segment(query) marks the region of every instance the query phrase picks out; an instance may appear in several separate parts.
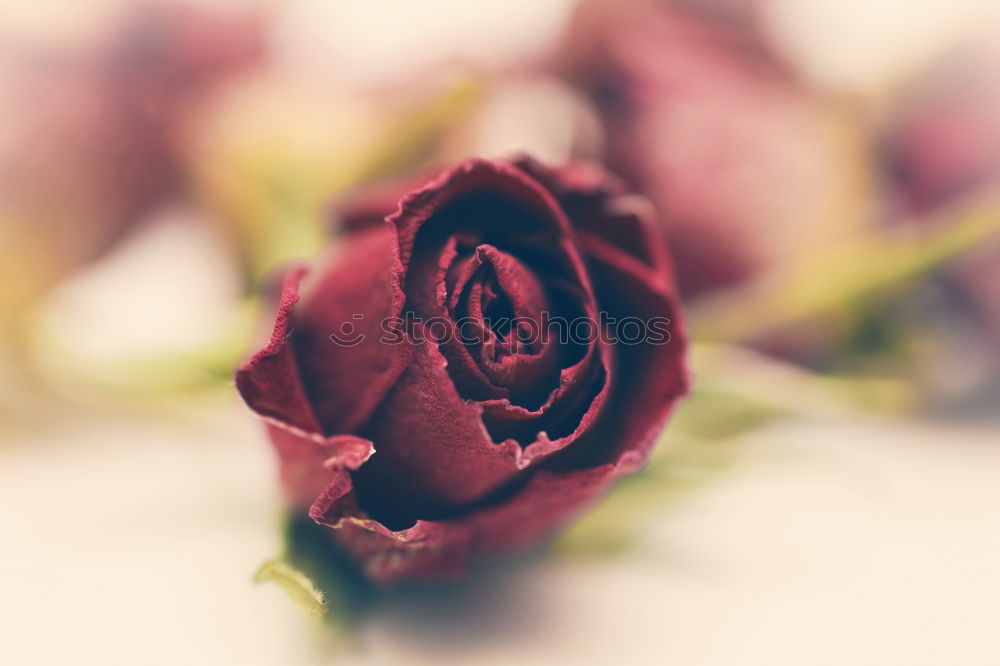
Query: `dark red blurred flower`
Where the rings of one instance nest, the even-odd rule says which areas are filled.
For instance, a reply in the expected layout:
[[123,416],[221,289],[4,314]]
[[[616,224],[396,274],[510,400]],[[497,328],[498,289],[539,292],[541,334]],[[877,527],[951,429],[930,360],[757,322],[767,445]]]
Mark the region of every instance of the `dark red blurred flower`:
[[[676,401],[687,391],[684,333],[665,245],[651,225],[645,201],[626,194],[620,182],[584,163],[553,170],[525,157],[513,162],[465,161],[417,188],[380,186],[339,207],[346,235],[330,256],[287,274],[271,342],[237,371],[237,386],[249,406],[264,418],[280,460],[283,485],[294,504],[326,527],[376,581],[455,575],[473,554],[506,551],[534,544],[602,494],[614,479],[641,467]],[[524,335],[520,324],[545,322],[547,317],[564,321],[669,323],[669,335],[636,337],[635,330],[602,336],[572,335],[564,339]],[[432,322],[462,337],[432,332]]]
[[730,2],[585,0],[579,7],[561,56],[561,67],[593,102],[604,125],[607,164],[655,203],[675,252],[679,283],[686,296],[740,283],[801,253],[803,247],[820,244],[854,219],[849,207],[859,199],[856,157],[860,157],[860,142],[851,137],[846,119],[835,109],[809,96],[774,58],[753,22],[755,0]]
[[93,44],[45,47],[5,44],[0,55],[0,86],[11,107],[5,111],[5,127],[0,130],[0,223],[12,238],[4,242],[17,253],[35,258],[18,272],[21,282],[31,282],[30,274],[39,273],[37,289],[60,273],[95,256],[181,182],[182,175],[176,138],[191,111],[219,82],[262,59],[264,46],[263,26],[259,18],[238,13],[218,13],[181,2],[139,2]]

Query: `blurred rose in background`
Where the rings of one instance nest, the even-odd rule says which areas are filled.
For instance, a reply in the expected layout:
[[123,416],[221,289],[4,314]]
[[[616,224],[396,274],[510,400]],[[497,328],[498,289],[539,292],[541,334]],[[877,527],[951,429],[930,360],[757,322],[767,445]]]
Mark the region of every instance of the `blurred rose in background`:
[[[973,461],[956,441],[996,441],[1000,372],[1000,9],[986,1],[931,2],[838,0],[522,0],[330,1],[89,0],[61,6],[0,2],[0,456],[10,457],[2,504],[36,507],[37,517],[16,515],[3,528],[14,540],[12,571],[40,562],[67,572],[49,597],[10,580],[14,605],[48,608],[75,590],[81,600],[101,596],[83,583],[94,572],[125,600],[133,584],[117,571],[172,566],[199,581],[228,581],[211,617],[225,616],[267,548],[294,556],[294,539],[272,544],[276,489],[265,443],[236,404],[231,374],[250,344],[280,267],[337,243],[337,220],[374,214],[379,182],[473,155],[499,158],[526,151],[554,165],[576,156],[604,163],[655,206],[673,255],[692,333],[695,386],[647,470],[554,545],[554,553],[615,552],[635,538],[632,515],[670,517],[662,498],[753,450],[771,455],[773,428],[796,423],[792,439],[834,457],[858,454],[901,488],[929,487],[926,507],[901,491],[897,514],[968,546],[940,556],[954,563],[971,552],[1000,554],[977,511],[1000,509],[1000,497],[975,474],[1000,469],[995,446]],[[778,507],[794,506],[837,465],[826,459],[806,463],[789,495],[755,487],[732,500],[767,526]],[[845,549],[863,553],[897,522],[853,529],[869,512],[832,501],[816,510],[844,516]],[[218,570],[194,570],[171,543],[198,550],[207,538],[217,539]],[[782,570],[796,534],[778,534],[762,560]],[[199,594],[181,584],[164,585],[182,595],[163,606],[172,619]],[[688,603],[695,574],[672,571],[671,593]],[[162,536],[123,537],[151,516],[164,526]],[[611,565],[644,582],[651,574],[624,555]],[[918,535],[898,551],[936,553],[937,542]],[[222,654],[246,632],[235,618],[232,633],[205,654]],[[233,527],[211,523],[211,538],[188,527],[205,512]],[[740,621],[778,612],[761,594]],[[740,532],[718,517],[694,538]],[[63,507],[78,505],[95,523],[75,528]],[[827,526],[818,519],[798,528],[817,544]],[[176,510],[178,486],[198,501]],[[868,429],[872,418],[909,430]],[[32,650],[48,633],[23,633]],[[967,429],[985,422],[985,436],[966,438]],[[887,598],[884,618],[907,604]],[[107,614],[124,627],[129,621],[117,606]],[[646,626],[632,616],[617,630]],[[231,560],[249,569],[228,577]]]
[[2,44],[2,87],[7,111],[0,140],[3,246],[3,308],[6,315],[28,303],[67,272],[96,258],[159,203],[182,192],[188,178],[181,164],[179,138],[197,107],[236,75],[260,63],[265,51],[263,28],[258,16],[241,13],[219,13],[192,5],[158,2],[125,7],[88,39],[66,43],[26,40],[8,34]]
[[[815,248],[836,241],[863,222],[867,182],[862,123],[836,100],[804,87],[774,55],[758,27],[718,8],[662,2],[619,3],[598,0],[582,3],[571,29],[566,54],[568,75],[579,82],[602,118],[608,163],[650,196],[660,209],[671,240],[682,286],[690,296],[760,277],[763,272],[781,270],[815,252]],[[750,1],[739,9],[750,15],[755,8]]]

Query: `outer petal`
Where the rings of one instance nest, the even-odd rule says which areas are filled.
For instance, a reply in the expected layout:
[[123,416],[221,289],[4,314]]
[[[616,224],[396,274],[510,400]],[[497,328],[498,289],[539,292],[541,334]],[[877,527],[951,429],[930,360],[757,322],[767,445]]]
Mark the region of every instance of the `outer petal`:
[[434,172],[422,171],[417,173],[356,187],[334,201],[329,211],[334,232],[352,233],[383,226],[386,218],[397,211],[399,204],[409,193],[430,181],[435,176]]
[[[689,377],[685,362],[686,336],[669,259],[654,224],[649,205],[640,198],[622,194],[621,184],[599,169],[581,163],[553,171],[523,158],[518,164],[548,184],[577,227],[601,310],[617,321],[630,316],[648,323],[656,319],[666,327],[667,337],[649,336],[636,344],[616,343],[611,392],[595,426],[579,441],[551,462],[549,470],[599,470],[610,463],[616,476],[640,469],[674,406],[687,392]],[[647,332],[659,334],[663,329]]]
[[239,367],[235,377],[237,388],[249,407],[261,416],[307,431],[317,433],[321,432],[320,424],[307,397],[299,375],[295,349],[288,343],[293,330],[292,311],[299,298],[298,288],[301,280],[306,273],[305,267],[297,267],[290,270],[284,278],[272,334],[267,345]]
[[690,383],[686,362],[687,333],[682,320],[678,299],[668,275],[653,275],[644,265],[607,243],[594,241],[587,244],[600,300],[607,313],[619,321],[630,316],[649,323],[657,317],[665,334],[660,341],[650,335],[636,344],[620,342],[616,345],[616,377],[611,380],[612,393],[600,417],[600,424],[592,430],[586,444],[579,442],[559,463],[566,468],[582,468],[618,460],[637,469],[644,463],[652,446],[677,402],[686,395]]
[[496,445],[483,426],[480,407],[476,403],[463,400],[458,394],[446,370],[446,362],[435,344],[428,341],[413,346],[415,358],[386,397],[363,434],[377,444],[378,452],[356,475],[358,491],[366,508],[377,517],[391,524],[411,524],[416,518],[453,512],[455,508],[477,501],[514,477],[519,471],[520,446],[512,440]]
[[373,444],[363,438],[347,435],[324,438],[290,428],[279,423],[272,423],[267,426],[268,434],[278,456],[282,484],[292,505],[301,508],[308,508],[329,486],[334,480],[346,477],[346,470],[357,469],[375,453]]
[[419,521],[408,529],[393,531],[365,515],[358,507],[355,495],[338,480],[331,483],[331,491],[321,495],[310,509],[310,516],[319,523],[335,529],[338,541],[361,563],[366,574],[374,581],[387,585],[404,578],[430,579],[459,576],[464,573],[471,556],[476,553],[500,554],[520,550],[535,544],[579,514],[606,492],[614,479],[637,470],[633,457],[625,456],[621,460],[589,469],[560,472],[542,470],[534,474],[518,492],[503,502],[474,511],[463,517],[444,521]]
[[647,331],[664,339],[648,337],[637,344],[617,343],[615,375],[611,382],[612,394],[588,443],[580,442],[559,461],[562,466],[575,467],[598,464],[631,451],[636,464],[642,464],[675,403],[688,392],[689,378],[685,357],[687,337],[669,257],[655,223],[651,206],[645,199],[625,193],[622,182],[595,166],[579,162],[560,169],[552,169],[524,156],[516,163],[550,188],[577,227],[601,310],[618,321],[632,317],[644,322],[659,321],[660,331]]
[[383,398],[411,360],[411,347],[403,337],[388,335],[383,323],[402,296],[390,283],[391,251],[391,230],[384,224],[380,227],[350,236],[335,248],[337,253],[323,260],[304,289],[302,301],[296,312],[296,328],[292,339],[306,393],[325,432],[332,433],[353,433],[366,424]]
[[296,351],[289,341],[293,330],[293,312],[299,300],[298,287],[307,270],[299,266],[288,271],[283,279],[274,327],[268,344],[240,367],[236,374],[237,388],[249,407],[265,419],[269,436],[278,454],[283,485],[293,505],[308,507],[335,476],[345,474],[344,469],[356,469],[375,452],[371,441],[348,435],[325,436],[306,396],[297,367]]
[[529,156],[520,156],[515,161],[518,167],[545,184],[552,192],[579,233],[585,235],[595,235],[656,271],[662,280],[673,281],[672,267],[667,250],[655,221],[655,213],[649,201],[643,197],[628,193],[622,181],[598,166],[584,161],[577,161],[559,169],[547,167]]

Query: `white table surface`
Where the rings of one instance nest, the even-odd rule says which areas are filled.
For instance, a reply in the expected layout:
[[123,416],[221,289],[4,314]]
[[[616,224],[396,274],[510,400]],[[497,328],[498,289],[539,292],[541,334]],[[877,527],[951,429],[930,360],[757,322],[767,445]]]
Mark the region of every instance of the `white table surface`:
[[1000,661],[1000,436],[988,428],[849,420],[787,421],[747,436],[739,462],[731,470],[662,511],[633,550],[614,559],[550,559],[525,566],[472,589],[420,602],[413,599],[391,603],[363,621],[349,650],[325,646],[312,627],[276,586],[250,584],[257,564],[278,552],[277,496],[269,450],[256,426],[238,406],[226,404],[211,420],[95,417],[54,420],[44,428],[16,430],[0,448],[0,664],[27,664],[427,664],[665,663],[673,666],[845,664],[996,666]]

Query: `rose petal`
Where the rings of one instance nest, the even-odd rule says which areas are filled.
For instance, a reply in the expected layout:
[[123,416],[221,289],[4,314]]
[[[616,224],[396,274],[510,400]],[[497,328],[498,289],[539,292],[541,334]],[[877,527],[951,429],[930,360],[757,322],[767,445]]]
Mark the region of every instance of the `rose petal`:
[[292,320],[293,307],[299,301],[298,286],[306,271],[305,267],[297,267],[290,270],[285,276],[272,335],[267,346],[241,365],[236,374],[236,386],[248,406],[259,414],[310,432],[321,432],[321,426],[306,395],[299,375],[295,349],[288,342],[293,329]]
[[533,475],[524,487],[504,501],[451,520],[435,521],[420,520],[407,529],[394,531],[365,515],[358,507],[356,497],[337,482],[332,491],[319,497],[309,511],[313,519],[336,530],[338,541],[363,565],[366,576],[385,586],[403,578],[431,578],[456,577],[464,573],[472,552],[481,551],[497,554],[522,549],[553,533],[558,526],[564,525],[605,493],[614,479],[636,470],[633,460],[627,459],[585,470],[561,472],[541,471]]
[[374,516],[391,524],[412,523],[416,518],[443,514],[480,499],[514,477],[518,473],[517,458],[521,448],[513,441],[495,445],[483,426],[480,406],[461,399],[446,370],[446,362],[435,343],[413,344],[414,360],[385,398],[363,434],[376,444],[377,454],[354,475],[363,506]]
[[654,222],[655,213],[649,201],[641,196],[626,193],[624,183],[604,170],[585,162],[575,163],[561,169],[553,169],[528,156],[519,156],[515,162],[518,167],[531,174],[551,190],[579,232],[595,234],[639,260],[662,272],[669,272],[670,260],[659,230]]
[[399,204],[407,194],[427,183],[435,176],[434,172],[423,171],[359,186],[338,197],[330,207],[331,225],[334,231],[348,234],[383,227],[387,217],[397,211]]
[[384,325],[397,297],[389,280],[391,261],[391,229],[385,227],[355,234],[345,239],[338,253],[314,271],[315,278],[304,288],[302,300],[296,312],[293,340],[304,386],[320,422],[328,433],[354,432],[367,422],[383,397],[410,362],[410,346],[400,337],[386,332]]
[[612,381],[613,390],[588,443],[578,442],[561,462],[566,467],[577,468],[600,464],[626,455],[630,456],[636,468],[644,463],[649,451],[677,401],[687,393],[690,379],[685,360],[687,334],[680,317],[679,301],[668,273],[652,275],[646,266],[621,250],[593,237],[583,239],[590,255],[599,299],[606,306],[609,315],[619,320],[630,316],[647,323],[659,317],[668,338],[660,343],[648,336],[636,344],[621,342],[615,345],[617,369],[620,377],[629,377],[628,381]]
[[334,479],[346,476],[346,470],[355,470],[374,454],[374,446],[370,441],[359,437],[341,435],[327,438],[295,429],[281,423],[268,422],[267,431],[279,457],[282,484],[289,499],[294,506],[308,508]]
[[[507,388],[493,384],[472,356],[469,349],[459,338],[460,331],[455,329],[454,313],[447,307],[449,274],[462,286],[475,273],[479,266],[474,253],[464,267],[454,267],[459,253],[457,237],[453,236],[444,241],[436,257],[432,252],[424,253],[413,261],[408,279],[411,284],[408,306],[429,325],[427,331],[440,338],[440,348],[448,363],[448,370],[460,394],[470,399],[506,398],[509,394]],[[443,324],[449,327],[440,337],[438,328]],[[432,330],[430,323],[433,319],[435,325]]]

